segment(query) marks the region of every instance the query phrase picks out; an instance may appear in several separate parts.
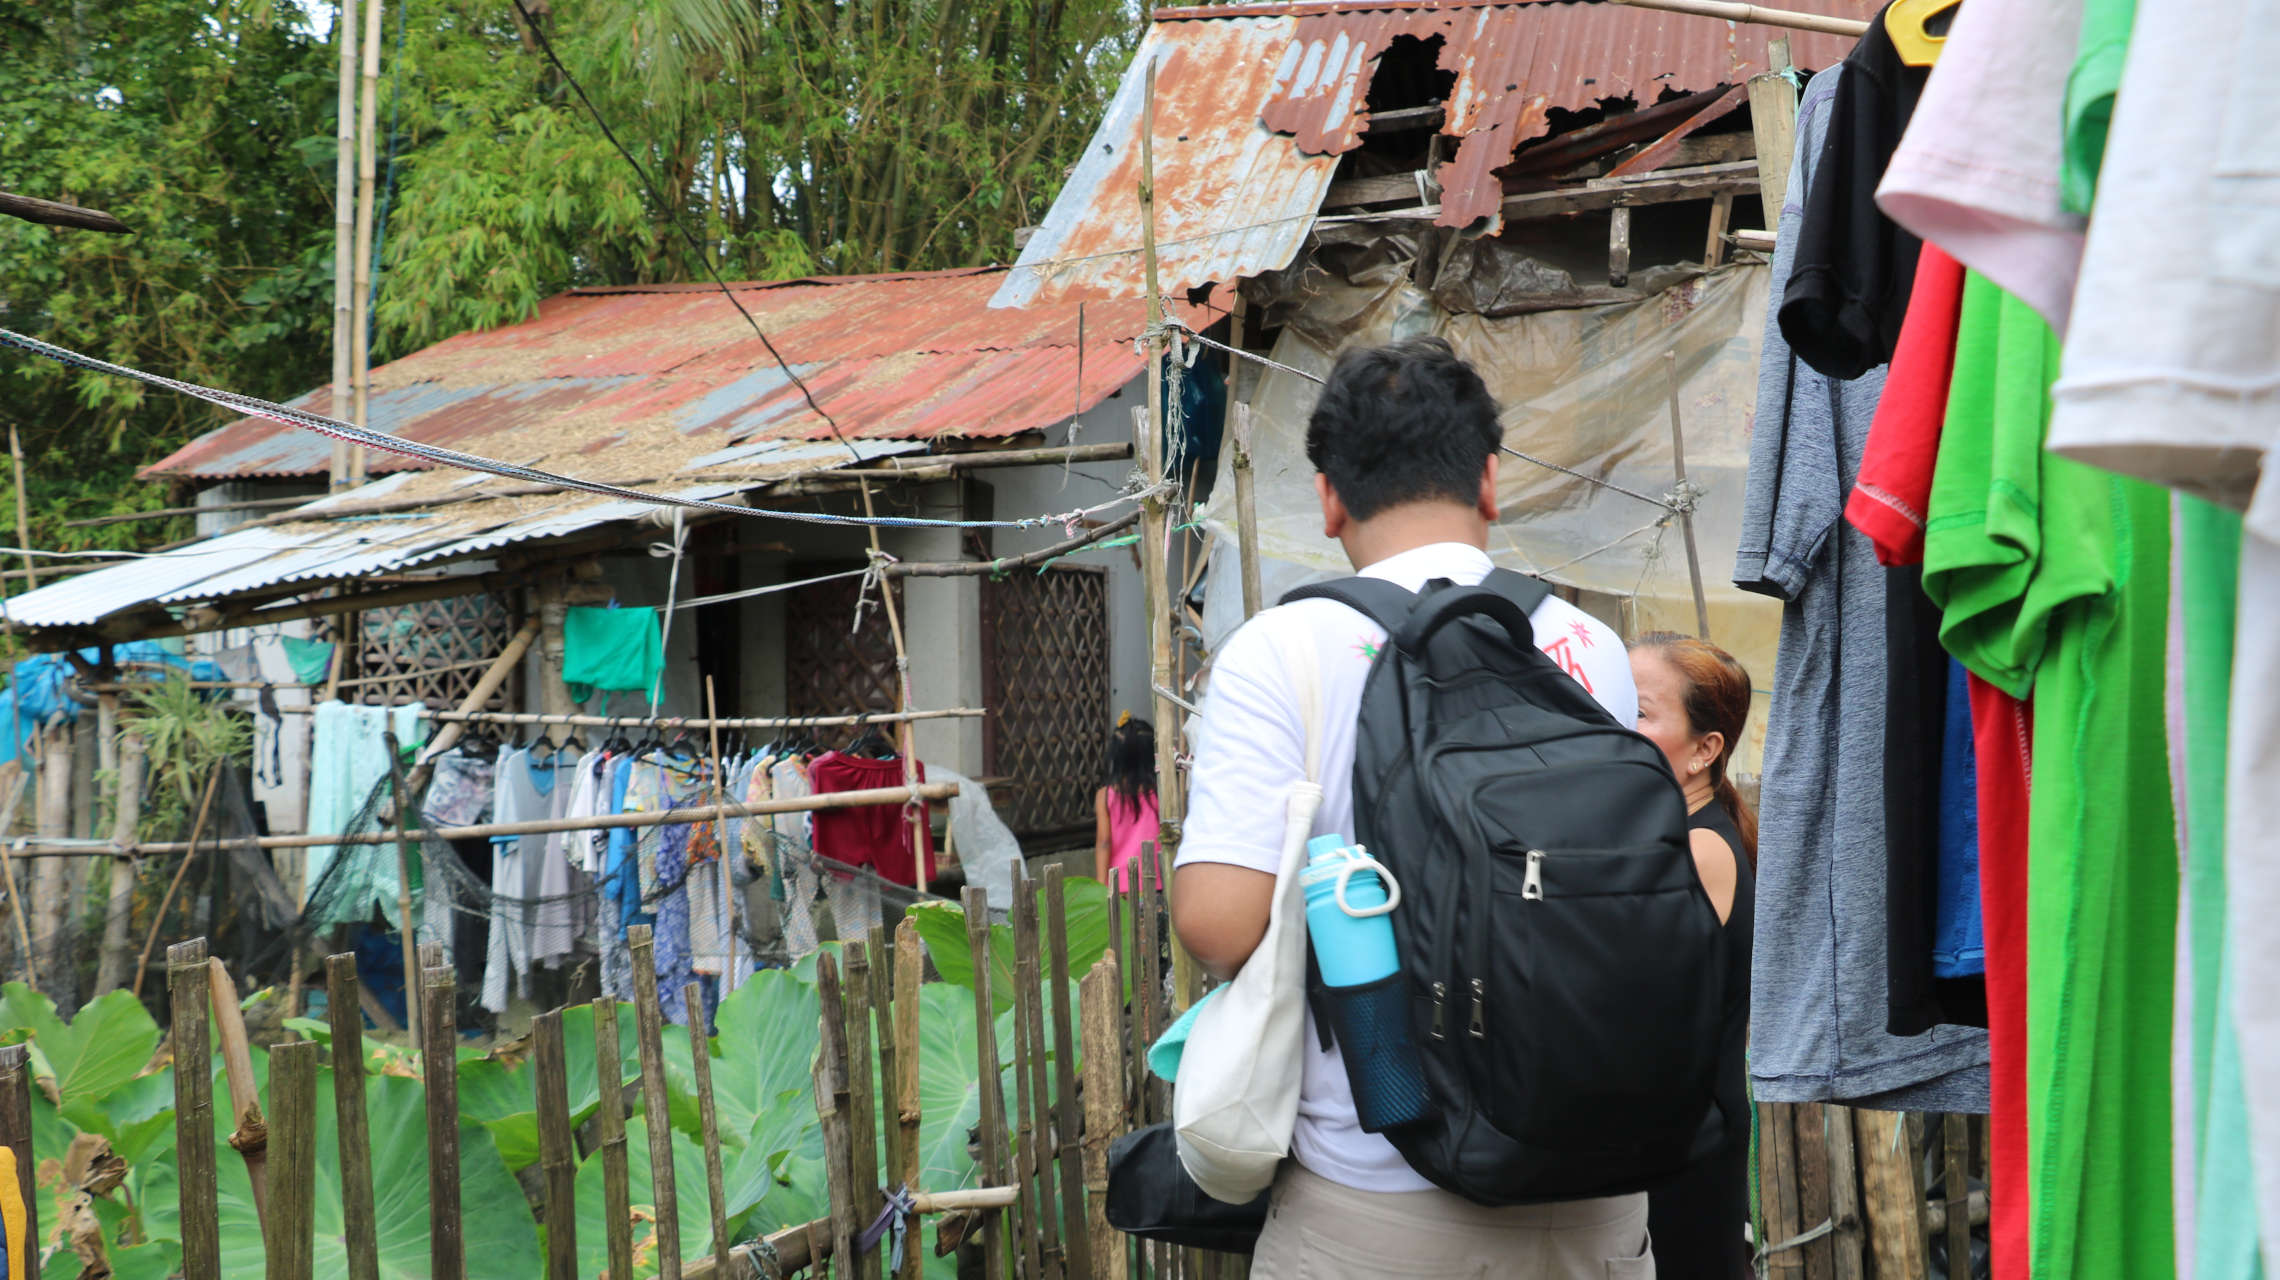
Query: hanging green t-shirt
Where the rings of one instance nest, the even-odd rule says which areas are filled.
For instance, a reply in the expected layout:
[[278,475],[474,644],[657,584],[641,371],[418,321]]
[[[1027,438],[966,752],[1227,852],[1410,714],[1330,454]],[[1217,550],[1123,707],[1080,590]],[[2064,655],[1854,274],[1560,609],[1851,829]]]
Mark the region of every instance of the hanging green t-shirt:
[[2164,491],[2046,454],[2042,449],[2060,346],[2033,309],[1975,275],[1967,277],[1950,398],[1927,520],[1925,590],[1943,610],[1942,640],[1956,657],[1993,684],[2033,700],[2032,786],[2028,838],[2027,1088],[2032,1274],[2083,1280],[2135,1280],[2172,1275],[2170,1057],[2178,873],[2168,780],[2163,696],[2168,590],[2168,498]]
[[2173,678],[2181,680],[2183,741],[2171,743],[2182,765],[2184,872],[2189,973],[2179,975],[2179,998],[2190,1002],[2192,1080],[2176,1083],[2192,1089],[2191,1132],[2178,1135],[2179,1148],[2193,1153],[2195,1223],[2191,1225],[2196,1276],[2203,1280],[2257,1280],[2262,1274],[2247,1108],[2232,1000],[2237,976],[2228,939],[2225,846],[2230,697],[2242,532],[2239,514],[2181,494],[2176,501],[2176,629],[2183,643]]
[[2065,132],[2061,178],[2061,201],[2066,211],[2087,216],[2093,201],[2135,17],[2136,0],[2083,0],[2080,38],[2064,101]]
[[646,696],[654,693],[664,667],[663,644],[659,613],[651,608],[571,607],[566,612],[564,627],[564,678],[575,701],[585,702],[595,690],[638,692]]

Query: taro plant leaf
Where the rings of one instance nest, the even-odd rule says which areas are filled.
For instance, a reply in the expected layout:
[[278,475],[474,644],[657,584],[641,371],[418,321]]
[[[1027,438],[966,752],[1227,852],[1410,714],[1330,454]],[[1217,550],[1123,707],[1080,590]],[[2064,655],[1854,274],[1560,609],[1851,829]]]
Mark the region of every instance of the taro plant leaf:
[[711,1068],[719,1126],[724,1145],[739,1147],[780,1142],[769,1155],[805,1144],[782,1140],[786,1135],[800,1139],[816,1122],[812,1104],[805,1109],[805,1126],[787,1123],[781,1097],[791,1091],[806,1096],[811,1090],[811,1068],[820,1038],[820,1005],[814,986],[783,970],[764,970],[722,1000],[716,1019],[718,1033]]
[[[636,1263],[636,1279],[657,1274],[654,1182],[650,1165],[646,1123],[638,1114],[626,1122],[626,1146]],[[687,1261],[710,1253],[711,1235],[702,1145],[676,1136],[673,1146],[674,1174],[683,1260]],[[579,1166],[576,1182],[577,1246],[580,1275],[601,1275],[607,1268],[608,1258],[602,1152],[598,1149]],[[729,1215],[730,1237],[736,1238],[740,1217]]]
[[[1110,947],[1106,888],[1097,881],[1081,877],[1068,879],[1064,888],[1071,978],[1081,978]],[[972,988],[974,964],[961,905],[929,902],[913,905],[908,911],[935,966],[946,982]],[[991,927],[992,974],[990,986],[994,1005],[1001,1014],[1013,1007],[1014,936],[1010,925],[1000,924]],[[1040,920],[1044,919],[1045,897],[1042,888],[1037,891]],[[1048,978],[1052,967],[1040,956],[1040,974]],[[1050,934],[1041,927],[1041,941]]]
[[21,983],[10,982],[0,992],[0,1030],[32,1042],[54,1084],[58,1101],[67,1106],[78,1098],[100,1099],[139,1074],[151,1059],[160,1039],[158,1028],[143,1005],[126,991],[115,991],[86,1004],[68,1024],[57,1017],[52,1001]]
[[967,1149],[968,1133],[978,1120],[980,1101],[974,998],[970,990],[941,982],[921,987],[920,1052],[921,1137],[919,1166],[922,1190],[941,1191],[976,1185],[977,1171]]
[[[380,1268],[383,1280],[414,1280],[431,1274],[427,1147],[423,1089],[418,1081],[378,1075],[366,1081]],[[462,1227],[470,1274],[507,1276],[536,1273],[539,1250],[537,1227],[527,1200],[482,1127],[464,1123],[459,1128]],[[338,1148],[333,1120],[331,1072],[319,1072],[315,1213],[316,1275],[323,1280],[344,1280],[346,1272]],[[218,1151],[223,1275],[261,1275],[264,1265],[261,1233],[251,1205],[244,1163],[225,1147]]]
[[[486,1125],[510,1170],[519,1171],[539,1159],[533,1070],[526,1063],[512,1068],[491,1058],[463,1059],[459,1068],[462,1112]],[[594,1014],[590,1005],[575,1005],[563,1012],[567,1094],[572,1128],[583,1125],[592,1115],[600,1099],[599,1082],[602,1076],[593,1036]],[[632,1005],[619,1005],[619,1041],[617,1087],[639,1077],[639,1063]],[[481,1095],[471,1104],[470,1086]],[[677,1033],[668,1027],[668,1038]]]
[[80,1097],[69,1100],[60,1110],[64,1118],[80,1131],[100,1134],[110,1142],[113,1152],[133,1166],[149,1158],[162,1139],[171,1140],[173,1128],[173,1071],[168,1068],[132,1079],[101,1097]]

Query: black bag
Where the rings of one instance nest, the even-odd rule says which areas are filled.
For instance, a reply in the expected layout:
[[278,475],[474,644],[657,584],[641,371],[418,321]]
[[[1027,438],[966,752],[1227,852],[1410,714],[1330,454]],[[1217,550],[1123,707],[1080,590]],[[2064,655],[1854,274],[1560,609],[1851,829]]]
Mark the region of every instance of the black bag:
[[[1713,1100],[1725,981],[1719,922],[1691,858],[1684,798],[1660,751],[1630,726],[1618,725],[1581,684],[1535,646],[1529,615],[1548,593],[1545,585],[1499,569],[1478,587],[1436,581],[1416,596],[1385,580],[1357,578],[1299,588],[1283,599],[1331,598],[1369,616],[1388,632],[1366,680],[1359,716],[1353,778],[1356,839],[1399,880],[1403,901],[1391,918],[1430,1104],[1422,1118],[1383,1131],[1412,1167],[1442,1188],[1487,1206],[1644,1191],[1716,1147],[1729,1131]],[[1309,992],[1325,1040],[1335,1024],[1318,980]]]
[[1251,1255],[1265,1223],[1270,1192],[1265,1192],[1241,1206],[1217,1200],[1203,1192],[1181,1165],[1173,1124],[1162,1121],[1116,1138],[1109,1147],[1105,1215],[1110,1225],[1128,1234],[1175,1245]]

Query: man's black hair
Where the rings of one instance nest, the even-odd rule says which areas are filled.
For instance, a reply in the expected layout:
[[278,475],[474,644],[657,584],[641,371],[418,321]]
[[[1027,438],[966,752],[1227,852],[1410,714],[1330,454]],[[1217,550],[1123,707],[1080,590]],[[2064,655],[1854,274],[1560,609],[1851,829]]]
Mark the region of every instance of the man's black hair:
[[1339,356],[1309,418],[1306,445],[1308,460],[1325,476],[1353,518],[1364,521],[1389,508],[1417,501],[1440,500],[1472,505],[1477,499],[1483,467],[1503,439],[1496,403],[1478,373],[1441,337],[1420,337],[1381,346],[1350,348]]

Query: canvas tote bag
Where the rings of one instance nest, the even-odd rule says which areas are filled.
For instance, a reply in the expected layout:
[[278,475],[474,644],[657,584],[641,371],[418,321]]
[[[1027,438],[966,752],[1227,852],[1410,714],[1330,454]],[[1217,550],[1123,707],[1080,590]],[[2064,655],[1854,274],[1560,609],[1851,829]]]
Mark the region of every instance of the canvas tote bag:
[[1303,1065],[1307,963],[1304,892],[1300,879],[1306,864],[1306,846],[1320,802],[1320,688],[1316,647],[1310,633],[1282,646],[1304,726],[1306,774],[1289,791],[1280,866],[1265,936],[1233,980],[1214,991],[1198,1013],[1179,1060],[1172,1104],[1180,1162],[1195,1183],[1214,1199],[1238,1205],[1252,1201],[1271,1185],[1278,1165],[1289,1153],[1297,1112]]

